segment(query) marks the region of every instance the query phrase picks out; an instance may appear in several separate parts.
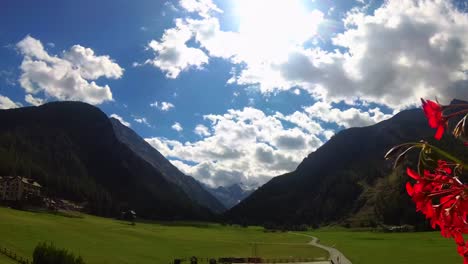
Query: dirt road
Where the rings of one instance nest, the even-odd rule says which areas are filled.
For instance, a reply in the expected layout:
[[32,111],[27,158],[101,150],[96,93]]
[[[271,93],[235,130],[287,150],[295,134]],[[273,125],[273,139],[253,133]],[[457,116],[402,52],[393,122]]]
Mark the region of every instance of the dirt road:
[[295,233],[291,232],[291,234],[293,234],[310,237],[312,239],[308,244],[321,248],[329,252],[329,260],[334,264],[352,264],[352,262],[345,257],[340,251],[335,248],[326,246],[319,243],[319,239],[313,236],[308,235],[299,233]]

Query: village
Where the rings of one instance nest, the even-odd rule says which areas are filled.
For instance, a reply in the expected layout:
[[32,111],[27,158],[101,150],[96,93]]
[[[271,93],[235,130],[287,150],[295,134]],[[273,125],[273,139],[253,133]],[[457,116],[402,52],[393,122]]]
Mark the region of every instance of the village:
[[42,186],[38,183],[32,179],[18,176],[0,176],[0,200],[5,201],[16,201],[27,200],[34,197],[41,197],[41,190]]
[[45,209],[49,211],[56,212],[60,210],[73,211],[79,212],[83,211],[83,205],[77,204],[71,201],[65,199],[48,197],[43,190],[43,186],[33,179],[20,176],[0,176],[0,204],[19,209],[26,209],[23,207],[32,207],[36,209]]

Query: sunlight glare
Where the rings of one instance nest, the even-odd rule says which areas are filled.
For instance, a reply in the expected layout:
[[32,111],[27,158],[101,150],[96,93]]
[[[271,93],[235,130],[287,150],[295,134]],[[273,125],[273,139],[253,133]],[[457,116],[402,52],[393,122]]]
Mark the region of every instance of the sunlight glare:
[[239,32],[248,39],[249,45],[253,45],[252,48],[259,52],[277,56],[295,46],[299,46],[316,35],[317,29],[323,18],[323,14],[317,10],[308,10],[301,0],[236,0],[236,12],[239,19]]

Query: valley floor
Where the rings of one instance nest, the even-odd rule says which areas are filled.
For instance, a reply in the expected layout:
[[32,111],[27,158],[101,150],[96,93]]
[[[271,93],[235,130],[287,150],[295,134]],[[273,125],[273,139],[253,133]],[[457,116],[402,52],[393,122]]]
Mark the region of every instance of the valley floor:
[[417,264],[421,263],[428,264],[459,264],[463,262],[462,258],[457,254],[455,243],[451,240],[442,237],[439,232],[392,233],[387,233],[360,231],[356,231],[345,229],[331,228],[333,229],[323,229],[312,232],[304,232],[303,234],[311,235],[320,239],[320,243],[338,249],[353,263],[358,264],[373,264],[377,263],[382,264]]
[[333,247],[322,245],[317,237],[311,236],[306,234],[296,233],[293,232],[292,234],[302,235],[308,237],[312,239],[309,243],[311,245],[316,247],[321,248],[327,251],[329,255],[329,259],[333,261],[333,263],[342,264],[352,264],[339,250]]
[[0,255],[0,264],[16,264],[16,262],[15,262],[9,258],[1,254]]
[[[312,232],[303,232],[301,236],[290,233],[266,233],[259,227],[246,228],[206,223],[161,223],[137,223],[135,227],[126,222],[87,215],[69,217],[44,213],[36,213],[20,211],[0,207],[0,247],[5,247],[24,257],[31,259],[32,252],[37,243],[44,241],[53,243],[60,248],[65,248],[74,253],[83,257],[88,264],[125,263],[169,263],[175,258],[187,258],[191,256],[207,257],[245,257],[255,255],[265,258],[305,257],[325,260],[330,256],[326,250],[310,245],[311,236],[319,238],[321,244],[337,249],[354,264],[413,264],[417,263],[432,264],[458,264],[463,261],[457,254],[453,241],[441,237],[439,232],[409,233],[382,233],[355,231],[344,229],[323,229]],[[0,254],[0,264],[13,264],[11,260]]]
[[[32,252],[37,243],[44,241],[53,243],[60,248],[65,248],[74,253],[82,256],[87,264],[150,263],[168,263],[175,258],[187,258],[191,256],[206,257],[246,257],[256,255],[265,258],[283,258],[294,257],[324,259],[328,259],[328,254],[325,250],[309,245],[311,238],[287,233],[265,233],[262,228],[256,227],[242,228],[206,223],[137,223],[134,227],[126,222],[87,215],[83,214],[81,218],[56,215],[45,213],[36,213],[20,211],[0,207],[0,232],[1,236],[0,245],[14,251],[21,256],[31,258]],[[0,258],[0,263],[11,264]]]

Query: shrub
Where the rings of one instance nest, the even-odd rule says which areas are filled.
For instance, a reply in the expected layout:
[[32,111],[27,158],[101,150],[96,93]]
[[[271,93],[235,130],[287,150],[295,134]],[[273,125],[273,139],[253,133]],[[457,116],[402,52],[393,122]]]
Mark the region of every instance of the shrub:
[[75,257],[73,253],[69,252],[65,249],[59,249],[55,247],[55,245],[43,242],[38,244],[34,250],[33,255],[33,264],[83,264],[85,263],[81,257],[82,256]]

